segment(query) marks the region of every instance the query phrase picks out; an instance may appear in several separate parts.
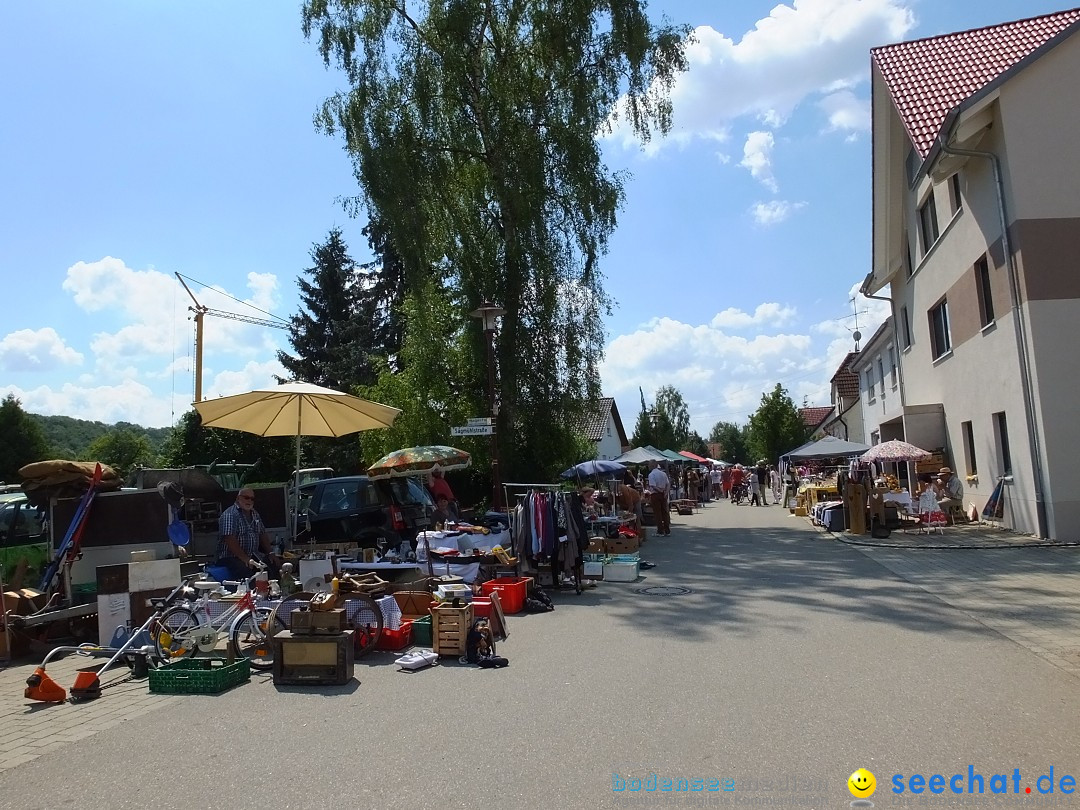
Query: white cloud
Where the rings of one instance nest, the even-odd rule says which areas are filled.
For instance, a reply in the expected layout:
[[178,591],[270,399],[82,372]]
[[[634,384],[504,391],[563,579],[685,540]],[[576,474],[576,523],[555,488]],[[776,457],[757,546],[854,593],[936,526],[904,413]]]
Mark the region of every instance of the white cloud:
[[751,207],[750,212],[757,224],[764,226],[768,226],[780,223],[787,219],[796,211],[806,206],[806,202],[793,202],[778,200],[756,203]]
[[[653,155],[670,142],[683,145],[694,139],[726,140],[732,122],[747,115],[773,128],[779,127],[806,99],[831,93],[868,81],[870,47],[899,40],[916,24],[909,0],[794,0],[789,4],[779,4],[738,41],[708,26],[699,26],[687,51],[689,69],[675,80],[671,96],[674,107],[672,134],[667,140],[653,138],[647,151]],[[622,117],[607,137],[634,150],[641,147]]]
[[772,171],[771,162],[771,153],[775,144],[774,137],[771,132],[759,131],[750,132],[744,145],[744,156],[739,165],[748,169],[753,177],[774,193],[778,191],[778,186]]
[[60,415],[112,424],[121,420],[149,427],[160,427],[172,425],[175,419],[190,408],[190,394],[174,395],[171,399],[157,394],[145,385],[129,378],[116,385],[85,385],[65,384],[58,389],[45,386],[26,390],[11,386],[0,388],[0,396],[14,393],[25,411],[45,415]]
[[[191,299],[174,275],[151,269],[135,271],[118,258],[108,256],[94,262],[79,262],[69,268],[63,286],[79,307],[117,325],[117,329],[95,333],[90,343],[100,373],[117,377],[130,363],[188,354],[190,350],[193,329],[189,307]],[[276,331],[210,313],[204,316],[203,352],[206,359],[216,356],[248,358],[262,355],[277,348],[281,337]],[[272,273],[248,273],[247,278],[248,296],[244,298],[218,287],[202,287],[192,281],[189,285],[200,304],[212,310],[260,318],[277,304],[278,280]],[[239,304],[235,298],[258,309]]]
[[[798,314],[795,306],[771,301],[757,306],[752,313],[732,308],[719,312],[705,324],[695,325],[668,318],[653,319],[629,334],[616,336],[608,345],[601,371],[604,393],[617,399],[624,424],[631,430],[640,407],[638,388],[643,389],[648,403],[661,385],[673,385],[681,392],[688,405],[693,429],[705,437],[718,420],[746,424],[747,416],[758,409],[762,396],[779,383],[787,390],[795,405],[827,406],[830,402],[830,380],[846,355],[855,348],[852,333],[857,310],[863,346],[890,313],[888,302],[864,298],[858,291],[861,282],[855,282],[848,291],[848,300],[828,309],[852,315],[808,324],[800,329],[788,329]],[[748,329],[763,330],[751,336],[731,334],[731,330]]]
[[783,306],[778,303],[763,303],[756,307],[753,314],[747,313],[740,309],[729,308],[719,313],[711,319],[710,326],[717,329],[740,329],[755,326],[780,326],[792,321],[797,313],[796,307],[790,306]]
[[276,376],[287,380],[292,375],[276,360],[262,362],[250,361],[238,370],[229,370],[216,373],[210,383],[205,386],[204,398],[208,399],[236,394],[267,387],[277,385]]
[[823,110],[826,115],[828,122],[827,131],[848,131],[854,135],[863,132],[870,132],[870,123],[869,100],[859,98],[849,90],[840,90],[821,99],[818,103],[819,108]]
[[776,382],[790,377],[803,378],[822,374],[822,361],[814,356],[812,336],[804,334],[760,334],[750,337],[728,334],[720,324],[730,324],[736,328],[752,325],[776,325],[794,315],[794,307],[763,303],[752,315],[733,310],[720,313],[707,324],[694,325],[667,318],[657,319],[629,334],[615,337],[608,346],[601,372],[605,394],[620,399],[621,416],[632,425],[639,407],[637,391],[640,385],[649,399],[661,385],[673,385],[682,392],[687,401],[694,429],[705,435],[717,420],[744,422],[746,415],[756,410],[763,391],[770,390]]
[[36,372],[53,370],[64,365],[80,365],[84,359],[82,354],[68,346],[51,326],[36,330],[25,329],[12,332],[0,339],[0,369],[9,372]]

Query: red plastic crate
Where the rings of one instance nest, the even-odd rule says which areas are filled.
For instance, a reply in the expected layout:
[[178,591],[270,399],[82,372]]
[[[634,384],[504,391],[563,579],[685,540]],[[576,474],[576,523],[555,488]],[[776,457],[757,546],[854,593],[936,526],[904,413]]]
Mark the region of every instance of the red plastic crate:
[[525,577],[500,577],[481,584],[483,596],[490,596],[492,591],[499,591],[504,613],[509,614],[520,613],[523,609],[531,578]]
[[391,651],[397,651],[410,646],[412,633],[412,621],[408,620],[402,620],[400,629],[394,630],[384,628],[376,645],[376,650]]
[[490,597],[474,597],[472,601],[475,618],[489,618],[492,606]]

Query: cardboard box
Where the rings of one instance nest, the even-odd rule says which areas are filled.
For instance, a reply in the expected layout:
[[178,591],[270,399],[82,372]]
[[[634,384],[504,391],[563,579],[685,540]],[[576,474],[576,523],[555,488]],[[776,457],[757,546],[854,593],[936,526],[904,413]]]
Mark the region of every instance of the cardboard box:
[[605,539],[602,537],[591,537],[585,553],[594,554],[601,554],[605,553]]
[[22,588],[4,592],[4,605],[7,611],[17,615],[25,616],[36,612],[44,608],[47,602],[47,597],[41,592],[31,588]]
[[640,549],[640,539],[636,537],[633,538],[621,536],[613,539],[607,539],[604,544],[604,551],[608,554],[632,554],[636,552]]

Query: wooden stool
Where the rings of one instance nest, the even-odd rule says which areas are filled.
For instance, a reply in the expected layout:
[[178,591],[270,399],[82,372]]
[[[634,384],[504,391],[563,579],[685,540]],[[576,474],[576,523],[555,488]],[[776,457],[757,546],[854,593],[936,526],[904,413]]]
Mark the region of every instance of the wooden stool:
[[948,507],[947,515],[948,515],[950,525],[954,525],[958,523],[968,523],[969,519],[963,507],[959,503]]

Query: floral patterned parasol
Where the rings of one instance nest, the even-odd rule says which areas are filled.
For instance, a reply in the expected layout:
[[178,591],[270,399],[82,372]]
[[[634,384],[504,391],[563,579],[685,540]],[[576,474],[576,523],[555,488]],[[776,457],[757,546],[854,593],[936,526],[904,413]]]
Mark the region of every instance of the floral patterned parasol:
[[463,469],[471,465],[471,457],[469,453],[452,447],[434,445],[414,447],[393,451],[372,464],[366,474],[373,479],[413,476],[429,473],[437,466],[445,471]]

